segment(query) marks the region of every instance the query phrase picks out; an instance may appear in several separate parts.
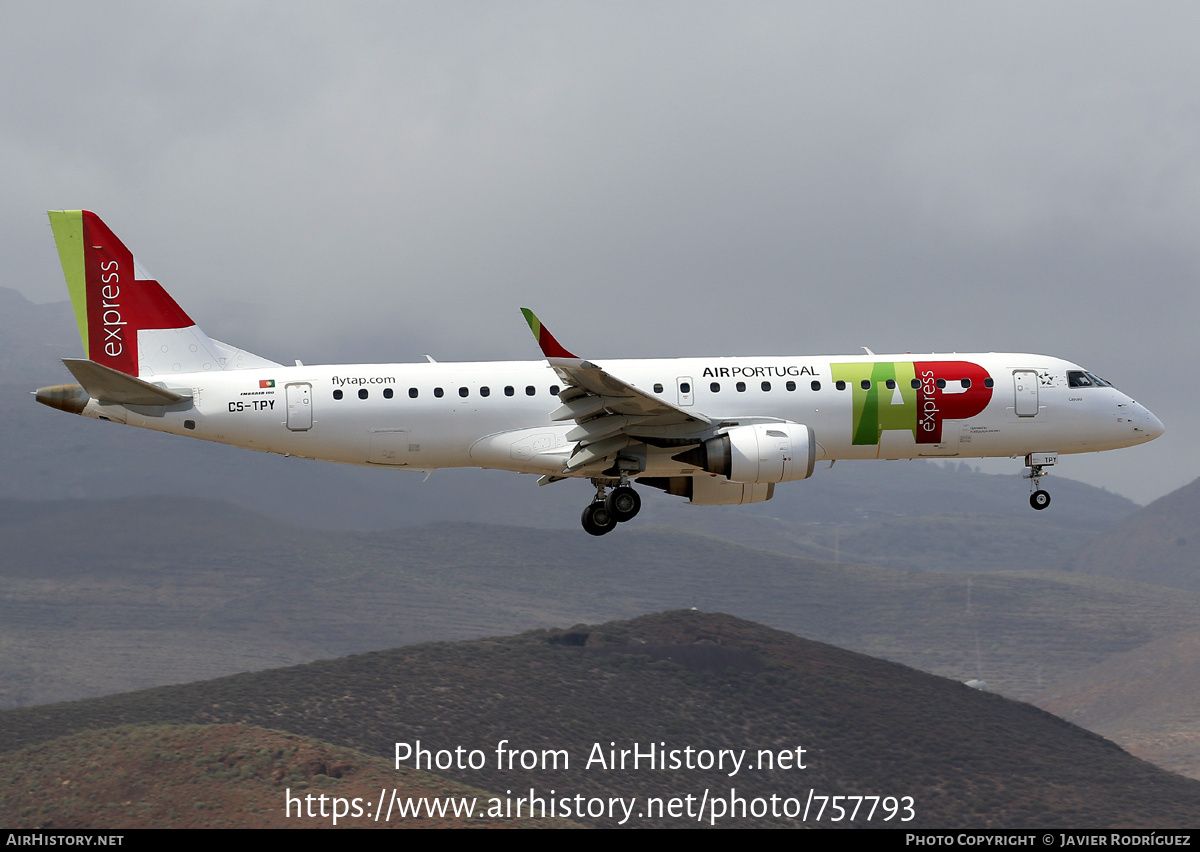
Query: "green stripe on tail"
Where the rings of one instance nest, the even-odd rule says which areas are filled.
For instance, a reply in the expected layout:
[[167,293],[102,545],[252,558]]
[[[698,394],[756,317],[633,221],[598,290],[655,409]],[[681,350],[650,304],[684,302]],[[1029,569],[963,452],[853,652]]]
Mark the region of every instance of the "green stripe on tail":
[[80,333],[85,357],[90,357],[86,294],[86,276],[84,262],[84,234],[82,210],[69,211],[47,211]]

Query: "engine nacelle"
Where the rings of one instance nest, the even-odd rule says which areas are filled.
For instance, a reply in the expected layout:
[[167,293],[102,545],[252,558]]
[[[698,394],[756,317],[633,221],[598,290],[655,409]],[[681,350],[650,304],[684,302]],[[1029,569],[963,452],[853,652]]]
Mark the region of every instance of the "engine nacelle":
[[774,483],[808,478],[814,470],[816,454],[816,442],[812,428],[803,424],[787,422],[754,424],[735,427],[706,441],[698,447],[672,457],[678,461],[695,466],[708,472],[723,475],[730,481],[748,483]]

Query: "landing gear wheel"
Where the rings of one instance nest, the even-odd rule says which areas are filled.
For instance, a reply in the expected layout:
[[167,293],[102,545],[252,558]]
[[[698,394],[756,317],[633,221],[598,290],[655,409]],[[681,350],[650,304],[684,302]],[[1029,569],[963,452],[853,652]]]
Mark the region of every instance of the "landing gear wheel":
[[1033,509],[1041,511],[1048,507],[1051,501],[1049,493],[1038,487],[1040,479],[1046,475],[1045,468],[1055,464],[1057,457],[1057,452],[1038,452],[1025,455],[1025,464],[1031,471],[1023,477],[1030,480],[1031,494],[1029,501]]
[[581,522],[584,530],[592,536],[602,536],[613,530],[617,524],[616,516],[606,505],[605,501],[598,501],[590,504],[584,509],[581,518]]
[[605,501],[608,510],[615,518],[617,522],[625,522],[634,518],[641,509],[641,498],[636,490],[628,486],[621,486],[612,490]]

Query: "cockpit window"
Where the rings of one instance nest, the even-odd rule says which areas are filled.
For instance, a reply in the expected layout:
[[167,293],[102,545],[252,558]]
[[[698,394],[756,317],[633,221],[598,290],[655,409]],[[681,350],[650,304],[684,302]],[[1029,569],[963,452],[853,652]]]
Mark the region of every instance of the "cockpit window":
[[1067,375],[1069,387],[1074,388],[1097,387],[1111,387],[1112,385],[1107,381],[1089,372],[1078,370],[1080,371],[1068,371]]

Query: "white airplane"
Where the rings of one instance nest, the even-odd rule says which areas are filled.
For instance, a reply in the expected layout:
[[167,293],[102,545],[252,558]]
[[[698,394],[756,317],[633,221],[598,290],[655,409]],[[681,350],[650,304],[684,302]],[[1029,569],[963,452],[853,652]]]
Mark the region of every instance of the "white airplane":
[[185,313],[93,212],[51,210],[49,216],[87,358],[63,360],[78,383],[37,390],[37,401],[75,414],[282,455],[425,472],[444,467],[482,467],[540,475],[540,485],[574,477],[590,480],[596,494],[581,516],[585,531],[600,536],[636,516],[642,503],[632,481],[686,498],[694,505],[742,504],[769,500],[777,483],[809,478],[817,460],[1024,457],[1034,509],[1045,509],[1051,498],[1038,482],[1060,454],[1100,451],[1146,443],[1165,431],[1155,415],[1096,375],[1066,360],[1031,354],[804,356],[587,361],[564,349],[529,310],[522,309],[545,357],[539,361],[318,366],[284,366],[210,338]]

